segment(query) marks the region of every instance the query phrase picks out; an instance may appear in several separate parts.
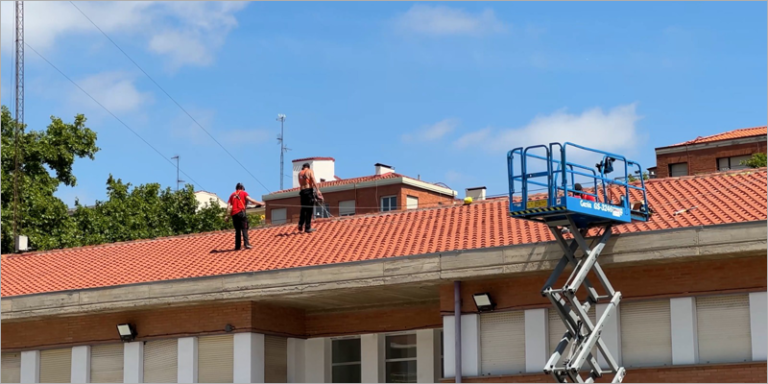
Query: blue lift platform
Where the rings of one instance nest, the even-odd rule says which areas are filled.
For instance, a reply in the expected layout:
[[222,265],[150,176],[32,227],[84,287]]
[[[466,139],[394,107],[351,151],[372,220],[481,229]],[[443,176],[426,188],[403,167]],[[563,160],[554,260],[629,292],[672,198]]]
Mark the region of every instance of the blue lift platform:
[[[597,260],[612,232],[613,225],[649,220],[651,216],[640,165],[622,156],[565,142],[519,148],[508,152],[509,188],[509,217],[544,223],[549,227],[564,254],[542,289],[541,294],[549,299],[566,327],[566,331],[544,368],[544,373],[550,375],[558,382],[590,383],[607,374],[613,374],[612,382],[621,383],[627,371],[614,358],[600,336],[608,318],[615,316],[622,294],[613,288]],[[577,157],[581,154],[601,159],[593,168],[568,161],[569,157]],[[606,303],[605,310],[594,325],[588,315],[589,308],[600,303]],[[557,289],[553,287],[569,264],[573,268],[563,287]],[[599,293],[587,277],[589,271],[593,271],[603,289],[603,294]],[[591,228],[600,228],[600,234],[589,244],[586,237]],[[580,300],[576,293],[582,286],[588,294]],[[595,353],[595,346],[604,359],[604,365],[599,364]],[[606,176],[615,170],[614,165],[621,172],[619,177]],[[640,182],[630,182],[630,176],[635,173]],[[577,189],[583,183],[589,187]]]

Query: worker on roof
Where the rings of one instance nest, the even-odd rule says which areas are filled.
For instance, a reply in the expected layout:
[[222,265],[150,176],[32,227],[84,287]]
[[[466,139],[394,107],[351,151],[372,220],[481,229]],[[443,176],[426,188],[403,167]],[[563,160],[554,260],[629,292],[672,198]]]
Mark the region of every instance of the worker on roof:
[[593,196],[582,193],[583,189],[582,185],[579,183],[575,183],[574,188],[574,189],[579,192],[574,192],[574,197],[575,197],[591,201],[596,201],[595,197]]
[[250,197],[246,191],[242,183],[237,183],[235,192],[233,192],[229,198],[227,205],[227,210],[228,216],[224,219],[228,221],[229,217],[232,217],[235,230],[235,250],[241,250],[241,235],[242,233],[243,242],[246,249],[251,249],[248,236],[248,220],[246,212],[246,207],[248,202],[252,203],[258,207],[264,206],[264,203],[255,200]]
[[301,233],[302,229],[306,233],[310,233],[316,230],[310,226],[316,201],[322,196],[319,191],[315,192],[317,186],[313,172],[310,167],[309,163],[304,163],[301,170],[298,175],[298,180],[300,187],[300,202],[301,206],[298,229]]

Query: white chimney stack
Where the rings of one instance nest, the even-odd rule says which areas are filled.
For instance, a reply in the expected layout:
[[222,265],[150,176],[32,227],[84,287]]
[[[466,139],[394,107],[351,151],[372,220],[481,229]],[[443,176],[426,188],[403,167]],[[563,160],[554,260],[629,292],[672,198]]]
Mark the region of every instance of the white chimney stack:
[[391,173],[394,173],[394,168],[388,165],[383,164],[379,163],[375,163],[375,175],[383,175]]
[[299,187],[298,179],[298,175],[302,168],[303,164],[308,163],[310,167],[314,172],[316,181],[320,183],[322,178],[326,181],[336,181],[335,172],[335,159],[330,157],[313,157],[309,158],[297,159],[292,161],[293,171],[292,187],[295,188]]
[[466,191],[466,197],[470,197],[474,201],[481,201],[486,199],[486,188],[484,185],[483,187],[467,188]]

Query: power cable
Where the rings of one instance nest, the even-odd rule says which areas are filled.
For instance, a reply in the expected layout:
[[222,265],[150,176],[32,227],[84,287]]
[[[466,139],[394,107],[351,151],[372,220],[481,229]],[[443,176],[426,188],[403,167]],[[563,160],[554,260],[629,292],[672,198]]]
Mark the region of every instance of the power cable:
[[[28,44],[25,41],[25,45],[29,48],[52,67],[90,98],[111,115],[129,130],[157,153],[165,160],[175,168],[177,167],[169,158],[152,145],[134,130],[97,100],[50,61]],[[205,190],[206,188],[196,181],[189,175],[183,171],[179,170],[191,181]]]
[[161,86],[137,63],[88,16],[78,7],[71,1],[69,1],[74,7],[120,51],[124,55],[138,68],[173,102],[199,127],[215,142],[252,177],[269,193],[272,192],[236,158],[217,140],[185,109]]

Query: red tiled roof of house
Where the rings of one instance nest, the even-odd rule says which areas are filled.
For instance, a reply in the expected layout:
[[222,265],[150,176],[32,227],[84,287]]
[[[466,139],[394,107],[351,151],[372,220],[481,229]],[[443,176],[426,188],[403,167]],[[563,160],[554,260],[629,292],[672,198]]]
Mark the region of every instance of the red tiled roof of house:
[[[2,296],[10,296],[157,281],[360,261],[430,253],[541,242],[553,240],[548,228],[542,224],[508,218],[508,200],[494,199],[473,204],[345,217],[319,221],[313,234],[297,234],[294,224],[254,229],[250,231],[251,250],[233,251],[233,232],[227,231],[16,255],[2,255]],[[626,224],[615,227],[618,233],[649,231],[683,227],[766,220],[767,170],[762,168],[686,177],[655,179],[646,182],[650,206],[656,211],[650,222]],[[674,212],[690,208],[681,215]]]
[[703,137],[698,137],[695,139],[680,143],[661,148],[667,148],[688,145],[705,143],[726,140],[742,138],[754,136],[768,135],[768,126],[760,126],[762,127],[757,127],[738,129],[726,132]]
[[[333,186],[337,186],[367,182],[377,180],[381,180],[397,178],[408,178],[414,180],[414,179],[398,173],[389,173],[381,175],[372,175],[345,179],[322,182],[317,183],[318,187],[322,190],[324,188]],[[289,192],[298,191],[299,187],[277,191],[270,193],[270,195]]]

